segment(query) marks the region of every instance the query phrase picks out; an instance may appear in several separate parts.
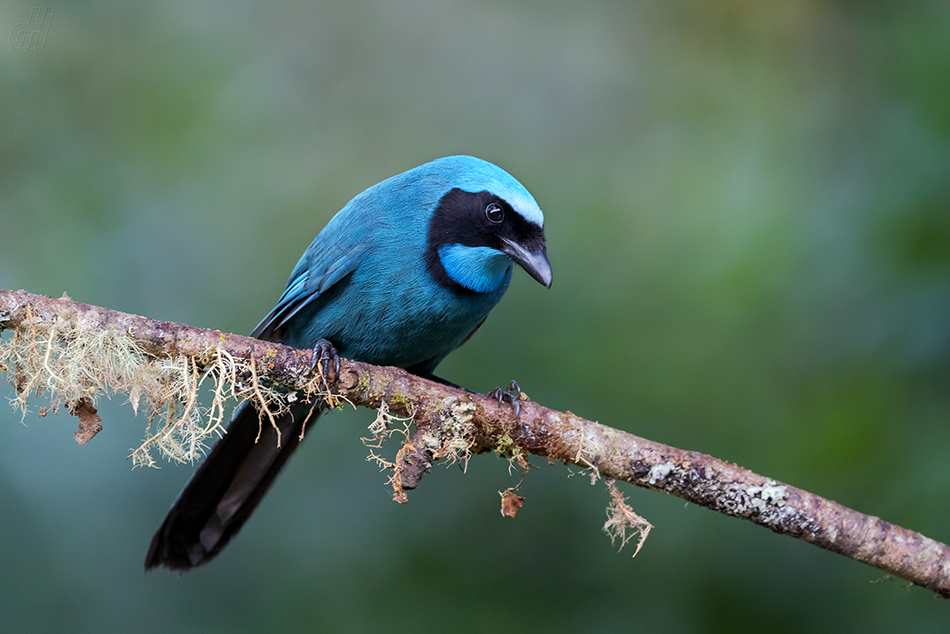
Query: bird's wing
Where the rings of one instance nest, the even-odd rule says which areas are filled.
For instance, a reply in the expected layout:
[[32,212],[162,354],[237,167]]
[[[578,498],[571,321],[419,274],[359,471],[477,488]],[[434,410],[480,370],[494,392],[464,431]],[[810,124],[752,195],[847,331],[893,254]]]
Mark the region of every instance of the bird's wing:
[[368,247],[366,243],[334,240],[322,232],[310,245],[293,270],[285,290],[276,305],[252,332],[250,336],[271,341],[280,341],[282,329],[290,319],[311,302],[345,277],[355,269]]

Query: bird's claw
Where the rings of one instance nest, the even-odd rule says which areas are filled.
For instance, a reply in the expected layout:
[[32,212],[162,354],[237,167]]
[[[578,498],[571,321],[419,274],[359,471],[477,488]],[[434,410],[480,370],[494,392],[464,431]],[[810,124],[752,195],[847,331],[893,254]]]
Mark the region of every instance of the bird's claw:
[[310,370],[311,374],[315,372],[319,372],[326,382],[333,382],[339,375],[340,371],[340,358],[335,348],[331,342],[325,339],[318,340],[313,349],[312,364]]
[[499,386],[487,393],[487,395],[497,400],[499,404],[506,402],[511,404],[516,419],[520,414],[520,400],[521,392],[520,387],[516,381],[512,380],[509,384],[507,390],[502,390]]

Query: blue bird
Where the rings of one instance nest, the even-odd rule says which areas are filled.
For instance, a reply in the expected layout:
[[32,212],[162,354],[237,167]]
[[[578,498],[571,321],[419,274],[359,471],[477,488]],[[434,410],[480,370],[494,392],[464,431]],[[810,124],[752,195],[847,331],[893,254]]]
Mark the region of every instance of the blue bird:
[[[553,279],[546,253],[542,211],[530,193],[514,178],[494,164],[469,156],[453,156],[435,160],[369,187],[346,204],[314,239],[293,270],[278,304],[251,333],[256,338],[314,350],[314,359],[332,373],[341,356],[374,364],[396,366],[429,379],[439,362],[472,335],[509,287],[514,262],[547,288]],[[278,447],[276,431],[266,424],[261,427],[255,406],[245,402],[236,409],[226,432],[185,487],[152,540],[145,563],[147,569],[162,566],[181,572],[212,560],[244,524],[298,444],[300,432],[312,405],[301,402],[276,420],[282,442]]]

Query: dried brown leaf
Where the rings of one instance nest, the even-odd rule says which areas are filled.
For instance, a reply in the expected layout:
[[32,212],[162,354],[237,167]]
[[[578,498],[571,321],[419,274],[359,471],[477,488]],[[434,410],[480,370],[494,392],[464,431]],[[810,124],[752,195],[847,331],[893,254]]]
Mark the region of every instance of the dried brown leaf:
[[83,397],[66,403],[67,407],[70,413],[79,418],[79,422],[78,431],[74,433],[75,440],[80,446],[91,440],[94,436],[102,430],[101,419],[96,410],[91,399],[87,397]]
[[506,517],[514,518],[519,510],[522,506],[525,498],[514,493],[513,489],[509,488],[501,494],[502,499],[501,506],[501,514]]

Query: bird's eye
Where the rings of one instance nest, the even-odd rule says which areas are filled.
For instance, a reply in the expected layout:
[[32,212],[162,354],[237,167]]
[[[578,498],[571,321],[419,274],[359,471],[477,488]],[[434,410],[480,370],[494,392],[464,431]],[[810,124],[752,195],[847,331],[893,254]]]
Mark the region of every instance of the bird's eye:
[[504,219],[504,209],[497,203],[493,202],[486,205],[485,212],[486,216],[491,223],[501,223]]

